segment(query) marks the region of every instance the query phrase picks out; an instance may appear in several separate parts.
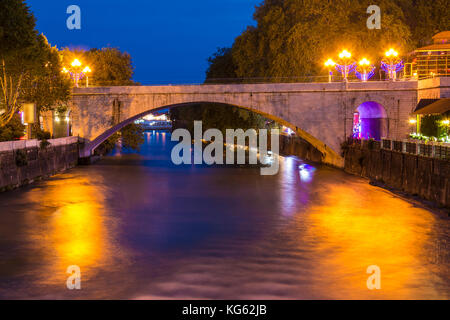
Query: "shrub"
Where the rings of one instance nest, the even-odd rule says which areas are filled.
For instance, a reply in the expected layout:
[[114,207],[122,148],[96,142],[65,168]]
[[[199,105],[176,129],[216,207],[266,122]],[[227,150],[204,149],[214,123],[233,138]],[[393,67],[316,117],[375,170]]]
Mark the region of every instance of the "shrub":
[[46,147],[50,145],[50,142],[46,139],[42,139],[40,143],[40,147],[41,149],[45,149]]
[[8,141],[17,140],[24,136],[25,134],[25,127],[21,122],[20,116],[17,114],[13,116],[13,117],[9,123],[2,127],[0,127],[0,142],[3,141]]
[[51,135],[50,132],[42,130],[43,129],[37,128],[35,133],[36,139],[40,140],[46,140],[51,139]]

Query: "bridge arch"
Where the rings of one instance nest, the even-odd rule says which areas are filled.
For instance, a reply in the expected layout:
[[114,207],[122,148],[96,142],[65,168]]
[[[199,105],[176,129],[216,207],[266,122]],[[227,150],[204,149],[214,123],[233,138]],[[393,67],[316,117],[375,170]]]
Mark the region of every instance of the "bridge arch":
[[91,141],[88,141],[80,152],[81,158],[91,156],[97,147],[98,147],[106,140],[119,130],[139,119],[149,114],[162,110],[170,108],[176,108],[190,105],[201,104],[213,104],[244,109],[261,115],[268,119],[275,121],[282,125],[291,129],[298,136],[305,140],[322,153],[322,162],[338,167],[342,166],[343,158],[331,148],[315,137],[302,129],[287,121],[271,114],[266,113],[256,109],[232,104],[210,101],[200,101],[196,102],[190,102],[166,105],[150,109],[129,118],[111,127],[95,138]]

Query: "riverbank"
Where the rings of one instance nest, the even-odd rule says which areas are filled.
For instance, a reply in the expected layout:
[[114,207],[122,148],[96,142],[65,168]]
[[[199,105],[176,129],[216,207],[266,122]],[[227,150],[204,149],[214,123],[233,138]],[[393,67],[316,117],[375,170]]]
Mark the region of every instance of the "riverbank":
[[78,164],[79,146],[78,141],[78,137],[68,137],[64,138],[48,140],[48,144],[41,144],[41,141],[32,140],[0,142],[0,192],[8,191],[30,184],[34,182],[54,175],[74,167]]
[[382,187],[394,192],[399,193],[416,201],[420,199],[428,206],[435,206],[439,208],[443,208],[448,211],[450,208],[450,161],[438,159],[417,155],[403,153],[392,150],[388,150],[371,148],[368,144],[363,144],[359,145],[349,145],[345,152],[345,164],[344,171],[370,180],[371,184]]

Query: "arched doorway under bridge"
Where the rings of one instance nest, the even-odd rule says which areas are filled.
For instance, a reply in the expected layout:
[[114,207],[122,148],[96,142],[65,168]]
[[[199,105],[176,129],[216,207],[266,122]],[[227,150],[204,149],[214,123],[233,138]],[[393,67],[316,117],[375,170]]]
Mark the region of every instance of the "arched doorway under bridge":
[[356,110],[354,115],[353,132],[353,137],[357,138],[370,139],[381,140],[381,138],[388,136],[388,119],[386,109],[380,104],[376,102],[372,101],[367,101],[358,106]]

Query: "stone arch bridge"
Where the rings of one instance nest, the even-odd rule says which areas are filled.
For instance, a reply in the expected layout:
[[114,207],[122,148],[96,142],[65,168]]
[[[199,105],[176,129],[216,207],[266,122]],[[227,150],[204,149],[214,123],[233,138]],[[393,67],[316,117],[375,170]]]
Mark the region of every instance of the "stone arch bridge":
[[89,157],[98,145],[114,133],[133,121],[156,110],[171,107],[181,107],[187,104],[203,102],[220,103],[224,108],[235,107],[244,108],[261,114],[290,128],[320,151],[324,163],[342,167],[342,159],[340,155],[340,145],[353,131],[354,115],[365,102],[383,109],[378,112],[368,112],[383,119],[383,137],[395,139],[404,139],[411,130],[411,126],[408,121],[420,98],[439,95],[435,90],[440,90],[441,82],[430,79],[428,86],[416,81],[379,82],[319,83],[251,84],[215,85],[102,87],[82,88],[75,88],[70,109],[72,130],[72,134],[88,140],[81,152],[80,157]]

